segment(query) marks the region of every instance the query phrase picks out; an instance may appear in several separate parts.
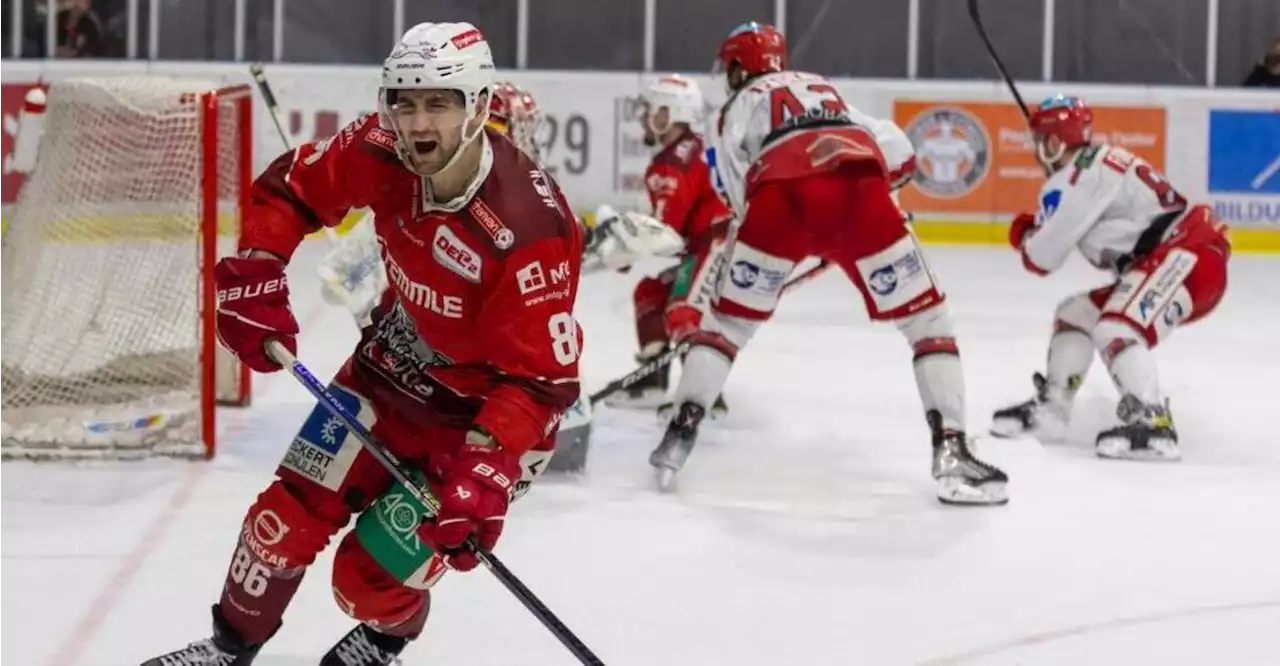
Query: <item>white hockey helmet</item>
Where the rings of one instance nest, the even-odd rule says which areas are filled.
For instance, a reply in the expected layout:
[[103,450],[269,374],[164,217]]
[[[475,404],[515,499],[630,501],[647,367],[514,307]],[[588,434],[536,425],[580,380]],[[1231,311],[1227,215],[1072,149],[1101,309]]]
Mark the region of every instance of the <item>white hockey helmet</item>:
[[[466,130],[478,116],[487,119],[488,105],[477,107],[477,100],[482,93],[492,94],[495,68],[490,48],[483,34],[470,22],[452,23],[419,23],[408,30],[399,40],[383,63],[382,84],[379,93],[379,115],[383,128],[399,132],[390,114],[397,90],[416,89],[437,89],[456,90],[462,93],[467,108],[462,130],[462,146],[473,140],[483,131],[484,122],[475,123],[475,129],[469,134]],[[461,153],[460,148],[443,168],[448,168]]]
[[647,110],[650,118],[646,122],[649,130],[660,134],[670,128],[657,128],[652,126],[652,116],[660,109],[665,107],[668,111],[669,124],[684,123],[694,127],[700,120],[704,112],[704,102],[700,88],[695,81],[677,74],[660,76],[653,80],[645,87],[640,96],[643,110]]

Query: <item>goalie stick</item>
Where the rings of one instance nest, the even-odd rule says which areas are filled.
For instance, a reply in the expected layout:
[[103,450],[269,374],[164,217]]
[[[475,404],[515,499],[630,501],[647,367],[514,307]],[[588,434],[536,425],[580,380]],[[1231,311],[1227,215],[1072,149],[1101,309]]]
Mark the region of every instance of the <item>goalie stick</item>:
[[[685,353],[690,346],[688,342],[683,342],[661,353],[626,375],[612,381],[597,391],[590,394],[589,399],[593,407],[602,400],[620,391],[630,388],[638,382],[670,365],[675,358]],[[830,266],[829,261],[823,260],[789,280],[782,288],[783,293],[812,280],[824,273]]]
[[[390,474],[394,479],[405,487],[434,514],[440,509],[440,503],[430,490],[413,481],[405,470],[405,466],[370,433],[328,390],[306,367],[277,340],[267,342],[268,354],[281,365],[328,410],[345,425],[361,444]],[[590,666],[603,666],[603,662],[528,588],[491,552],[476,545],[470,538],[467,545],[493,574],[582,664]]]

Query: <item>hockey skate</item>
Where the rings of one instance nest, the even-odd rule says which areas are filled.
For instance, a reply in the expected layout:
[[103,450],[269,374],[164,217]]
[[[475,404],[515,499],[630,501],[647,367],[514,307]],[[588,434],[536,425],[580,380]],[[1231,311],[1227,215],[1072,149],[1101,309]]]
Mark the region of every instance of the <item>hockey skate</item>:
[[932,474],[937,483],[937,497],[943,504],[958,505],[1002,505],[1008,502],[1007,485],[1008,477],[1003,471],[976,458],[970,450],[963,432],[942,429],[942,414],[932,409],[927,415],[931,430],[933,451]]
[[[1014,438],[1045,431],[1052,436],[1064,432],[1069,417],[1071,404],[1075,392],[1074,388],[1055,388],[1051,386],[1045,376],[1038,372],[1033,375],[1033,384],[1035,388],[1035,396],[1031,399],[994,412],[990,433],[994,436],[1002,438]],[[1071,386],[1078,386],[1079,381],[1071,381]]]
[[400,663],[398,656],[408,643],[408,639],[379,632],[365,624],[360,624],[335,644],[320,661],[320,666],[387,666]]
[[1176,461],[1181,459],[1176,430],[1167,404],[1144,404],[1132,394],[1123,396],[1117,408],[1117,414],[1123,425],[1100,432],[1096,440],[1096,453],[1100,458],[1152,461]]
[[140,666],[250,666],[256,657],[262,646],[245,646],[234,629],[223,618],[217,605],[212,607],[213,625],[213,637],[192,643],[185,648],[159,656],[143,662]]
[[[669,384],[670,370],[669,364],[638,380],[630,387],[603,399],[604,404],[614,408],[637,409],[654,409],[665,401]],[[636,360],[642,367],[667,350],[665,346],[647,349],[636,355]]]
[[[711,407],[708,415],[713,421],[717,421],[727,416],[729,409],[727,404],[722,394],[717,396]],[[661,404],[657,409],[657,414],[659,421],[666,422],[670,420],[675,412],[675,406],[673,402],[668,401]]]
[[676,474],[682,469],[695,444],[699,426],[706,413],[704,408],[692,402],[687,402],[680,405],[678,412],[669,424],[662,440],[649,457],[649,462],[656,470],[659,489],[665,491],[671,488]]

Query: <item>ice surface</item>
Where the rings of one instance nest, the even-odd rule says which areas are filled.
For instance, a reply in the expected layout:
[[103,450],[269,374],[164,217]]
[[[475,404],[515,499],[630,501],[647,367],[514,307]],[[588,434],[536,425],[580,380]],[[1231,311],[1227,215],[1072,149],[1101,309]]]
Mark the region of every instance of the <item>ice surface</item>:
[[[910,370],[910,351],[892,326],[868,324],[857,293],[835,271],[788,296],[776,317],[741,356],[726,393],[733,412],[707,429],[671,496],[654,493],[646,458],[662,429],[650,414],[599,409],[587,476],[545,479],[515,507],[498,553],[608,664],[681,665],[821,664],[1246,665],[1280,663],[1273,639],[1280,622],[1280,447],[1276,442],[1276,379],[1280,374],[1280,259],[1243,256],[1232,261],[1230,292],[1214,317],[1178,332],[1158,355],[1184,443],[1184,461],[1175,465],[1098,461],[1088,446],[1091,430],[1111,418],[1115,397],[1102,366],[1095,367],[1077,406],[1074,444],[1048,447],[1033,441],[979,440],[980,452],[1011,474],[1011,504],[997,509],[947,509],[933,500],[926,432]],[[205,635],[241,518],[312,403],[287,375],[257,376],[253,408],[222,413],[222,455],[212,465],[163,461],[85,466],[3,464],[3,663],[7,666],[127,666]],[[980,433],[993,409],[1030,394],[1029,374],[1041,365],[1056,301],[1105,278],[1075,263],[1060,276],[1043,280],[1022,272],[1012,251],[931,247],[931,261],[949,293],[968,377],[970,427]],[[572,659],[489,574],[449,574],[436,589],[428,631],[404,654],[406,664],[570,664]],[[578,312],[588,335],[583,370],[589,390],[632,368],[631,274],[586,277]],[[259,666],[308,666],[351,626],[327,591],[330,556],[317,562]],[[321,375],[335,371],[356,337],[345,312],[321,304],[312,266],[324,246],[309,245],[292,268],[291,282],[304,332],[299,357]]]

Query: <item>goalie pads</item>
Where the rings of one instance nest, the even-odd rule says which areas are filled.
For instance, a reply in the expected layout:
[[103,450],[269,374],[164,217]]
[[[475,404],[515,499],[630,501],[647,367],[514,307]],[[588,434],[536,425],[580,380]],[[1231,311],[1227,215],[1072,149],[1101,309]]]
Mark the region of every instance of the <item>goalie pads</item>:
[[653,256],[674,256],[684,248],[684,241],[675,230],[653,217],[634,212],[620,213],[610,205],[602,205],[597,210],[596,223],[584,253],[582,265],[583,273],[626,268],[643,258]]
[[342,236],[322,259],[317,269],[322,281],[322,295],[327,303],[346,306],[362,328],[370,323],[370,313],[379,301],[388,284],[373,224],[372,215],[368,215],[354,225],[346,235]]
[[554,453],[547,467],[548,471],[569,472],[580,472],[585,470],[591,433],[592,415],[591,400],[585,392],[564,414],[556,436],[556,444]]

